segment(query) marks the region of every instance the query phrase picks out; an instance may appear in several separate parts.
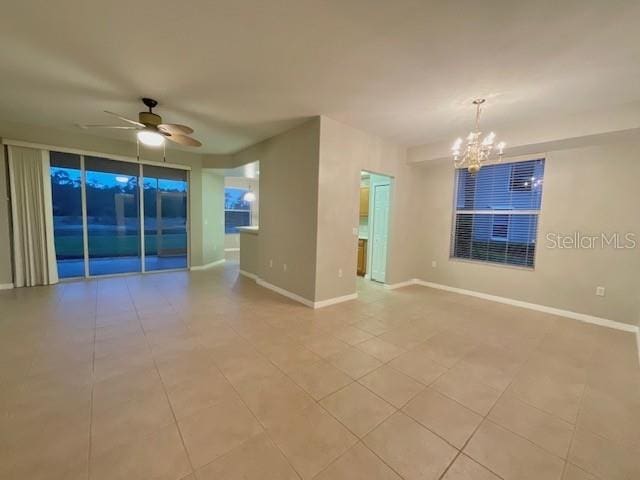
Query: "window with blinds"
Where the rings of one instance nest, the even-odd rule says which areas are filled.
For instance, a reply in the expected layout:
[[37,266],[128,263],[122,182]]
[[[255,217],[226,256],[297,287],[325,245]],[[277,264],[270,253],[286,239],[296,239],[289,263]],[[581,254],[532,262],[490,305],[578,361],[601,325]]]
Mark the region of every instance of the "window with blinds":
[[249,191],[246,189],[229,187],[225,187],[225,234],[234,234],[239,233],[238,227],[251,225],[251,204],[244,200],[244,195]]
[[453,229],[451,257],[534,268],[538,219],[540,211],[544,176],[544,159],[528,161],[485,166],[474,176],[464,169],[456,170],[455,216]]

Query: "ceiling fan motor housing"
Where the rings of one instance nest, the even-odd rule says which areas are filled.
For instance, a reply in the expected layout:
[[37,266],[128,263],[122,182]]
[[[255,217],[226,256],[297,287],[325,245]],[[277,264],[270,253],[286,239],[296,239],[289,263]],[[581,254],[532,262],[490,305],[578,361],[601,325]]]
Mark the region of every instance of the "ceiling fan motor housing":
[[139,112],[139,122],[147,126],[156,127],[163,122],[161,116],[151,112]]

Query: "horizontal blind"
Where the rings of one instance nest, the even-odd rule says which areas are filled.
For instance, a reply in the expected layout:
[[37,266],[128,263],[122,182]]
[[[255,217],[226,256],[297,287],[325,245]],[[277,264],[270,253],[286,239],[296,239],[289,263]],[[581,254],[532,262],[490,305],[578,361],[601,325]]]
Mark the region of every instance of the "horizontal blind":
[[455,220],[453,228],[452,257],[496,263],[533,267],[535,258],[538,218],[541,204],[544,173],[544,159],[485,166],[474,176],[464,169],[456,170]]

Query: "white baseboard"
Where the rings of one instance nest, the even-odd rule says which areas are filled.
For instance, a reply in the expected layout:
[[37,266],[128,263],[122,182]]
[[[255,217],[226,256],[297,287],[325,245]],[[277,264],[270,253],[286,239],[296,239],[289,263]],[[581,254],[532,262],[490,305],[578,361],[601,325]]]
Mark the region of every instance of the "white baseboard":
[[419,285],[451,292],[475,297],[487,300],[519,307],[547,313],[618,330],[635,333],[638,337],[638,342],[640,342],[640,327],[608,319],[562,309],[518,300],[484,293],[450,286],[422,280],[420,279],[412,279],[407,281],[384,286],[390,289],[400,288],[411,285]]
[[325,307],[352,300],[357,299],[357,293],[347,295],[333,298],[321,301],[312,301],[294,293],[269,283],[248,272],[243,272],[241,269],[240,273],[250,278],[255,278],[256,283],[261,286],[269,289],[284,296],[311,308],[316,309]]
[[189,270],[194,271],[205,270],[215,266],[218,265],[225,263],[225,259],[221,259],[204,265],[195,266],[191,266]]
[[240,269],[239,272],[242,275],[246,277],[254,280],[257,281],[259,277],[255,274]]
[[0,290],[6,290],[15,288],[13,283],[10,283],[6,284],[0,284]]
[[384,288],[392,290],[395,289],[417,284],[418,283],[417,279],[412,279],[410,280],[393,284],[384,284]]
[[269,283],[259,278],[256,278],[256,283],[261,286],[271,290],[279,294],[303,304],[312,308],[314,308],[314,302],[294,293],[277,286]]
[[321,301],[314,302],[314,308],[321,308],[340,303],[347,301],[354,300],[358,298],[357,292],[352,294],[346,295],[325,300]]
[[239,247],[236,247],[232,248],[225,248],[224,251],[227,252],[236,252],[240,251],[240,249]]

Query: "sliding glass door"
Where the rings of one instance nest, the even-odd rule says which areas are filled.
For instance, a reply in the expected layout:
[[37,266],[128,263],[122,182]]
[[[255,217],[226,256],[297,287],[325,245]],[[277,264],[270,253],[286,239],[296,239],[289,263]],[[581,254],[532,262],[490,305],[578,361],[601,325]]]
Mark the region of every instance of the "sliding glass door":
[[144,166],[143,192],[144,200],[144,225],[145,267],[146,271],[186,268],[188,263],[187,250],[187,171],[154,166]]
[[68,278],[85,276],[83,222],[81,157],[78,155],[55,152],[51,152],[50,159],[50,165],[54,234],[58,273],[59,278]]
[[137,272],[142,271],[141,262],[139,196],[138,176],[140,166],[134,163],[117,161],[94,157],[84,157],[85,177],[89,275],[98,275]]
[[[186,170],[88,156],[50,152],[54,231],[59,277],[66,278],[188,268],[188,244],[187,211],[188,179]],[[144,179],[141,189],[140,178]]]

